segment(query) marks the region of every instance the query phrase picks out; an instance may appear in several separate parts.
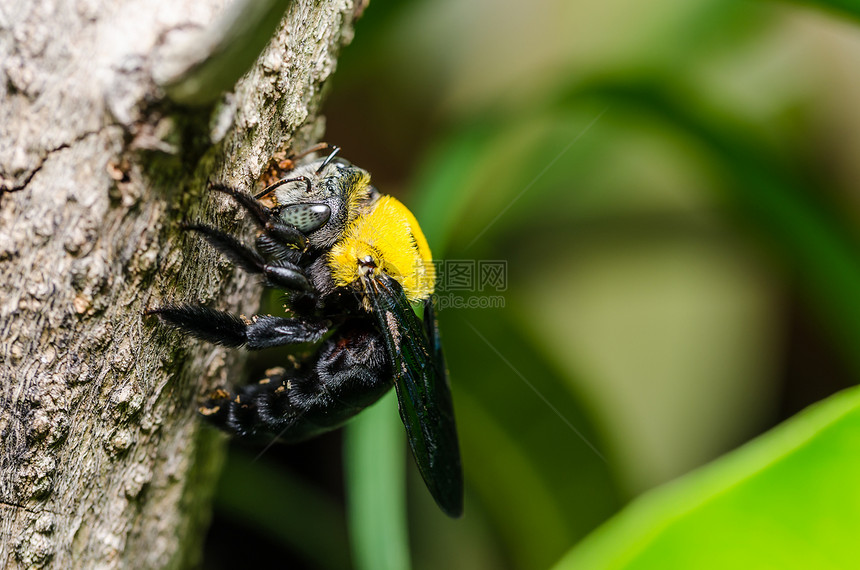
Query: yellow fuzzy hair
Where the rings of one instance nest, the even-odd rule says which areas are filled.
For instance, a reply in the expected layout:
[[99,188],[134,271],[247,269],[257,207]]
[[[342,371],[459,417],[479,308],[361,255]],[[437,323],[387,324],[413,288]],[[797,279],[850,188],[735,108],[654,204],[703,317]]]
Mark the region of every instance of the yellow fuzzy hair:
[[359,279],[360,260],[370,255],[377,268],[400,282],[409,301],[414,302],[428,298],[434,291],[435,271],[429,246],[414,216],[402,203],[390,196],[382,196],[373,211],[354,220],[341,239],[328,253],[328,262],[336,286],[350,286]]

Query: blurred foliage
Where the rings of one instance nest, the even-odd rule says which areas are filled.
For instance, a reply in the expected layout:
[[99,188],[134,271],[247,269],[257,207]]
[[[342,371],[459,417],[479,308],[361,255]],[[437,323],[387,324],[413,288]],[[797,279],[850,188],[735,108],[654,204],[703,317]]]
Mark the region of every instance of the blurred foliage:
[[[232,449],[217,490],[216,508],[224,515],[240,523],[253,527],[259,535],[291,545],[302,562],[316,567],[333,570],[347,567],[349,560],[343,510],[333,499],[286,470],[279,469],[264,460],[260,461],[246,450]],[[219,556],[209,561],[208,567],[220,568],[236,567],[223,561],[238,549],[243,563],[253,566],[268,564],[272,557],[254,543],[243,544],[232,537],[226,537],[210,548],[210,552]],[[313,516],[303,517],[300,513],[313,513]]]
[[[404,439],[390,400],[367,412],[347,439],[347,506],[357,567],[399,568],[409,550],[414,568],[549,568],[558,568],[851,567],[843,557],[857,527],[855,482],[860,464],[855,393],[847,393],[789,420],[747,447],[731,451],[814,402],[858,381],[860,357],[853,344],[860,335],[859,111],[860,11],[853,2],[816,2],[545,0],[535,3],[373,0],[357,26],[355,40],[342,54],[327,108],[328,140],[342,146],[344,156],[370,170],[381,191],[401,196],[416,214],[438,260],[506,262],[505,287],[440,283],[440,320],[451,376],[467,483],[466,518],[452,522],[439,512],[409,464],[409,546],[403,544],[400,470]],[[284,549],[303,554],[298,565],[329,568],[331,551],[345,549],[339,530],[308,549],[301,534],[284,533]],[[316,478],[307,461],[332,467],[333,439],[315,449],[269,451],[287,465],[281,489],[292,486],[290,468]],[[286,516],[307,522],[305,530],[332,523],[326,494],[318,501],[257,523],[267,529]]]
[[409,550],[406,514],[403,468],[406,452],[401,431],[400,420],[396,411],[395,393],[391,392],[352,421],[344,445],[346,469],[351,475],[348,479],[348,504],[349,524],[356,568],[367,570],[382,568],[404,568],[409,566]]

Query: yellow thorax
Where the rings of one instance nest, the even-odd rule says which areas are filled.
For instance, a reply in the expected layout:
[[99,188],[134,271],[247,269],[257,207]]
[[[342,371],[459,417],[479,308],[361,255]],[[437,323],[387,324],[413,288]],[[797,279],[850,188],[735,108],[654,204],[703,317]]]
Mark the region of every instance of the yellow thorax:
[[336,286],[348,286],[356,282],[360,276],[361,261],[369,256],[378,269],[397,280],[402,286],[409,301],[414,302],[428,298],[434,291],[435,271],[429,246],[414,216],[402,203],[390,196],[381,196],[370,213],[354,220],[328,254],[328,263]]

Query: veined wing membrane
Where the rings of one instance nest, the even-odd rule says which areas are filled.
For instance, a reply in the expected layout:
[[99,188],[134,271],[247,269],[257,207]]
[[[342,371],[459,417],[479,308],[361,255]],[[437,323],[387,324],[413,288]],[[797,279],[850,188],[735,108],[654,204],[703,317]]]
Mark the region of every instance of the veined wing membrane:
[[426,485],[442,510],[451,517],[460,517],[463,509],[463,481],[453,408],[444,362],[437,341],[436,325],[432,309],[425,306],[425,318],[429,316],[432,322],[422,323],[413,310],[399,283],[384,273],[371,278],[366,278],[365,285],[373,304],[380,331],[385,340],[392,365],[400,415],[406,430],[412,452]]

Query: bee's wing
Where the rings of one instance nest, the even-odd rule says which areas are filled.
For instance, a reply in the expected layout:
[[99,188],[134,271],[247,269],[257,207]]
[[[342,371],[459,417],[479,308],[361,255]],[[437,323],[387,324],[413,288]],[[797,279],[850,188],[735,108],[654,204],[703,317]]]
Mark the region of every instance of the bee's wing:
[[[432,356],[442,383],[446,386],[448,386],[447,368],[442,350],[441,341],[439,336],[438,325],[433,304],[430,300],[426,300],[424,308],[423,324],[427,337]],[[448,398],[450,399],[450,392]]]
[[423,325],[407,299],[399,283],[390,277],[382,275],[367,283],[375,314],[391,359],[401,418],[405,427],[412,452],[426,485],[442,510],[451,517],[460,517],[463,509],[463,479],[451,396],[433,311],[429,299],[425,308],[425,321]]

